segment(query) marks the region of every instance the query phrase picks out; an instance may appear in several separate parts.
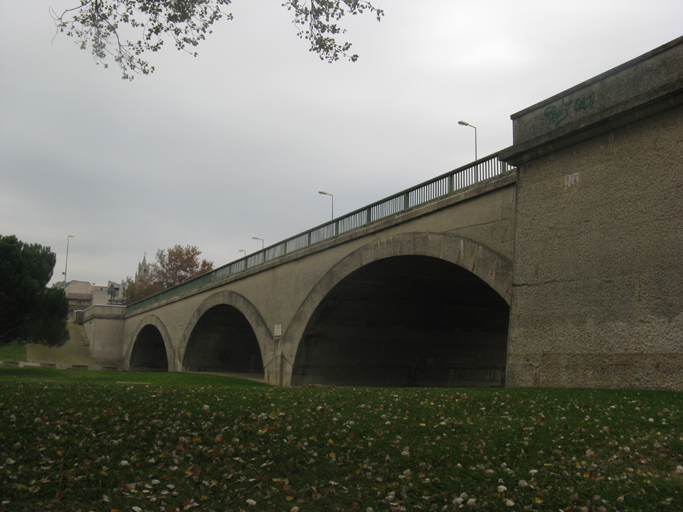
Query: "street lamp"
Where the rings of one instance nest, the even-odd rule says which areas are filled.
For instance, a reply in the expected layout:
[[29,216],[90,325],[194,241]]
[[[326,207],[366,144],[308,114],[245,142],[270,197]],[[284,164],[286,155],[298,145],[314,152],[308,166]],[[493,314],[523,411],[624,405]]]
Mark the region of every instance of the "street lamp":
[[265,244],[264,240],[261,238],[253,236],[252,239],[261,240],[262,244],[262,249],[264,248]]
[[334,220],[334,196],[324,191],[319,191],[318,193],[322,195],[326,195],[331,197],[332,199],[331,203],[332,205],[332,220]]
[[246,256],[246,250],[241,250],[240,248],[239,252],[244,253],[245,258]]
[[69,243],[69,239],[75,237],[72,235],[68,235],[67,240],[66,258],[64,276],[64,287],[66,288],[67,283],[67,279],[68,259]]
[[477,153],[477,128],[474,126],[462,120],[457,122],[459,125],[466,126],[474,128],[475,132],[475,162],[478,158]]

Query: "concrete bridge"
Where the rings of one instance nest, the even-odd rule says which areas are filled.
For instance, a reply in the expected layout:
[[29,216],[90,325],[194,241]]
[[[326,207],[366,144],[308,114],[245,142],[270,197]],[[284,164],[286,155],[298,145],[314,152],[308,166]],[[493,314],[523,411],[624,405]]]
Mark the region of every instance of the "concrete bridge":
[[513,115],[514,145],[502,152],[446,174],[275,245],[128,307],[94,306],[82,315],[94,357],[105,363],[117,363],[133,369],[169,371],[189,370],[263,375],[266,382],[282,386],[312,384],[412,386],[596,386],[683,389],[683,235],[680,227],[683,210],[683,37]]

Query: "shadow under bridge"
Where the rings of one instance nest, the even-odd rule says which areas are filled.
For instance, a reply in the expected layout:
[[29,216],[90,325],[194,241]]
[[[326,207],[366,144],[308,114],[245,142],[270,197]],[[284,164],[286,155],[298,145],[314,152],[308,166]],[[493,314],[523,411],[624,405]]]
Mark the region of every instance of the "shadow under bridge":
[[297,351],[291,385],[324,384],[363,386],[504,386],[509,313],[509,305],[501,296],[477,276],[456,264],[430,256],[397,256],[373,262],[359,269],[337,284],[318,307],[307,327]]
[[208,309],[201,317],[193,329],[188,341],[183,360],[183,370],[188,371],[214,372],[221,373],[237,373],[263,375],[264,371],[261,351],[254,330],[245,316],[236,308],[225,304],[221,304]]
[[169,370],[168,359],[167,353],[162,334],[155,325],[149,324],[142,329],[137,336],[131,354],[129,368],[134,371],[146,371],[165,372]]

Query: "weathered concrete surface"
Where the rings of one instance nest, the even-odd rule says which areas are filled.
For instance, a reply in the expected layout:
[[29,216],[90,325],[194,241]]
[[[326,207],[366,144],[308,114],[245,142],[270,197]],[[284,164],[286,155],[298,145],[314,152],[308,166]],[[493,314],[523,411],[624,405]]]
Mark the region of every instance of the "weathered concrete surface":
[[120,341],[124,338],[125,322],[125,306],[118,306],[96,305],[84,311],[82,319],[90,345],[90,351],[92,358],[100,364],[118,366],[123,365],[123,346]]
[[[508,350],[507,386],[593,386],[651,388],[683,390],[683,229],[683,78],[683,38],[514,116],[515,145],[500,157],[518,166],[514,274]],[[568,123],[552,131],[542,121],[547,108],[593,95],[593,102],[567,118]]]
[[679,38],[656,49],[573,87],[511,116],[513,120],[515,161],[519,164],[543,154],[547,154],[602,133],[609,133],[612,129],[666,110],[681,102],[680,93],[683,86],[680,49],[683,38]]

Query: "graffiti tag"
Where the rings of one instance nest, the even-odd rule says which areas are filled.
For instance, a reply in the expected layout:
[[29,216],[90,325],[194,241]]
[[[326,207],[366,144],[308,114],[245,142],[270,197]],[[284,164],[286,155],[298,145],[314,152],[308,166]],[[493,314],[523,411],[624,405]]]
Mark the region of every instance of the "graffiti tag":
[[593,106],[594,100],[594,92],[589,95],[575,100],[575,110],[577,111],[581,110],[585,110]]
[[567,119],[572,111],[578,112],[591,108],[594,104],[595,95],[592,93],[590,94],[579,98],[575,98],[562,99],[561,104],[559,105],[551,105],[544,110],[542,123],[548,126],[559,127],[562,122]]

